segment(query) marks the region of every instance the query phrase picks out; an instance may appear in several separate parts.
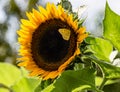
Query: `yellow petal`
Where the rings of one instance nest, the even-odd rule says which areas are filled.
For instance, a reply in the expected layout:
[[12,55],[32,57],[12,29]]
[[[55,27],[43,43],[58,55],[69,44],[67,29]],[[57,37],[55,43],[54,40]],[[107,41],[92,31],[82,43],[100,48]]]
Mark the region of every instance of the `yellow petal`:
[[30,73],[30,76],[34,76],[39,75],[44,73],[46,71],[39,69],[37,69],[33,71]]
[[17,65],[20,66],[26,66],[27,64],[27,62],[23,61],[25,62],[21,62]]
[[82,35],[78,35],[77,41],[81,43],[88,35],[89,34],[80,34]]
[[47,9],[45,9],[41,6],[38,7],[41,13],[47,18],[48,18],[48,12],[45,10]]
[[55,5],[53,4],[52,3],[51,9],[52,9],[51,13],[55,18],[59,18],[59,14],[58,13]]
[[86,28],[85,27],[81,27],[79,30],[78,29],[76,33],[81,34],[85,33]]
[[46,5],[47,15],[48,13],[49,18],[52,18],[51,11],[51,4],[48,2]]
[[41,17],[40,11],[39,13],[38,11],[34,9],[32,10],[34,15],[36,18],[37,23],[40,24],[41,23],[43,19]]
[[22,24],[25,26],[29,27],[31,29],[32,28],[33,29],[37,28],[34,24],[27,20],[23,19],[21,19]]
[[26,12],[26,15],[32,24],[33,23],[35,26],[36,24],[36,20],[32,15],[31,13]]
[[48,75],[44,77],[44,80],[46,80],[50,78],[52,79],[57,77],[59,74],[59,72],[57,71],[51,71]]
[[44,79],[42,80],[46,80],[43,78],[48,75],[50,72],[46,71],[45,73],[40,76]]
[[63,15],[61,14],[64,13],[64,10],[61,5],[58,5],[58,12],[59,16]]

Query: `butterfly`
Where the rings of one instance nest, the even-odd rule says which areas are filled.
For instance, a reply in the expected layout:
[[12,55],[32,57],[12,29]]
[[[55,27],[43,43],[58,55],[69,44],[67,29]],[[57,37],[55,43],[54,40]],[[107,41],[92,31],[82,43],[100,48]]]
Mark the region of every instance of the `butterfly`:
[[61,37],[65,40],[69,40],[70,38],[71,31],[70,30],[65,28],[62,28],[57,31],[63,36]]

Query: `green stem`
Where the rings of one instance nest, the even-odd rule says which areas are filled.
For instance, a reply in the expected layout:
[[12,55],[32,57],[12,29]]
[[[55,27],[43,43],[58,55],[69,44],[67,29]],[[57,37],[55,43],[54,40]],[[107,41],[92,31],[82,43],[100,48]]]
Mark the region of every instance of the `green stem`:
[[108,80],[104,77],[103,76],[103,80],[100,86],[99,85],[99,90],[102,90],[104,86],[107,81]]
[[[101,73],[103,74],[103,80],[100,86],[99,85],[99,90],[102,90],[104,86],[107,81],[107,79],[104,74],[105,73]],[[96,59],[97,58],[90,56],[86,56],[89,58],[92,60],[93,60],[94,63],[99,62],[100,62],[100,61]],[[97,62],[94,62],[95,61]]]
[[60,2],[62,7],[63,7],[63,0],[60,1],[62,2]]
[[9,92],[13,92],[12,89],[11,89],[5,85],[0,83],[0,88],[4,88],[9,90]]

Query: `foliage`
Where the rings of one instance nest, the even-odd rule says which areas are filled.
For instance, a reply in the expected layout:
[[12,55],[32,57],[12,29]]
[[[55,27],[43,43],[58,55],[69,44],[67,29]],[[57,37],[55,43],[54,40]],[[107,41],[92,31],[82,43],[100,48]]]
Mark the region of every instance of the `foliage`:
[[[65,92],[74,92],[81,91],[85,89],[89,89],[94,90],[97,92],[99,92],[99,91],[95,86],[95,70],[91,68],[85,68],[85,69],[74,71],[75,70],[71,70],[65,71],[58,79],[57,78],[55,82],[43,90],[43,92],[62,92],[60,91]],[[90,76],[88,77],[83,77],[85,76]]]
[[92,53],[93,52],[96,57],[101,60],[104,60],[110,62],[110,58],[109,57],[111,53],[113,50],[113,45],[108,41],[102,38],[95,37],[97,38],[93,37],[88,37],[86,40],[86,42],[90,44],[89,49],[89,51],[90,49]]
[[120,44],[119,46],[120,38],[119,40],[120,34],[120,24],[119,19],[120,21],[120,16],[116,14],[112,11],[111,10],[108,5],[107,3],[106,5],[106,9],[105,18],[103,22],[104,22],[104,37],[109,40],[111,41],[115,48],[119,50],[120,52]]
[[[32,78],[28,77],[28,75],[27,71],[23,68],[19,68],[14,65],[5,63],[0,63],[0,75],[3,75],[1,76],[0,77],[0,92],[104,92],[102,91],[109,92],[119,92],[120,78],[120,67],[113,65],[114,59],[111,63],[110,56],[111,52],[115,51],[113,50],[118,50],[120,54],[120,44],[119,46],[120,38],[120,24],[119,19],[120,21],[120,16],[114,13],[110,8],[108,4],[109,3],[106,3],[105,12],[105,16],[103,22],[103,37],[97,37],[89,35],[89,37],[80,45],[81,53],[81,54],[76,57],[73,63],[71,63],[71,66],[57,78],[53,80],[46,80],[46,81],[36,77]],[[5,61],[6,57],[9,56],[9,57],[15,54],[12,50],[9,44],[6,40],[3,40],[6,33],[7,28],[6,24],[0,24],[1,29],[0,32],[0,50],[4,49],[6,51],[4,55],[2,56],[1,54],[0,59],[1,61]],[[11,11],[11,13],[15,13],[19,15],[19,18],[25,16],[20,12],[22,12],[16,4],[14,0],[11,0],[12,8],[8,11],[9,15]],[[71,12],[72,12],[72,8],[71,3],[67,0],[61,0],[61,2],[57,4],[62,4],[63,7]],[[28,10],[31,10],[31,5],[33,8],[38,1],[38,0],[33,1],[31,0],[28,5]],[[120,58],[118,54],[116,58]],[[110,88],[114,88],[114,90],[110,90]],[[77,13],[75,13],[75,16],[77,16]],[[117,86],[113,86],[111,85],[116,85],[117,83]]]

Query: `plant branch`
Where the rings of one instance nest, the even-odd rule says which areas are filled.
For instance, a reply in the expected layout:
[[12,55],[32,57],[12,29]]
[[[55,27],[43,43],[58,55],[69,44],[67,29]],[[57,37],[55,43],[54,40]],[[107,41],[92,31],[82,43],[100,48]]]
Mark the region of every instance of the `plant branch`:
[[[102,90],[106,82],[107,82],[107,78],[105,76],[104,72],[102,72],[103,76],[103,80],[100,86],[99,85],[99,90]],[[90,56],[86,56],[90,59],[93,60],[94,63],[98,62],[101,62],[99,60],[94,57]],[[96,61],[97,62],[95,62],[95,61]]]
[[9,90],[9,92],[13,92],[14,91],[7,86],[1,83],[0,84],[0,88],[4,88]]
[[103,80],[100,86],[99,85],[99,90],[102,90],[104,86],[107,81],[107,80],[103,75]]

